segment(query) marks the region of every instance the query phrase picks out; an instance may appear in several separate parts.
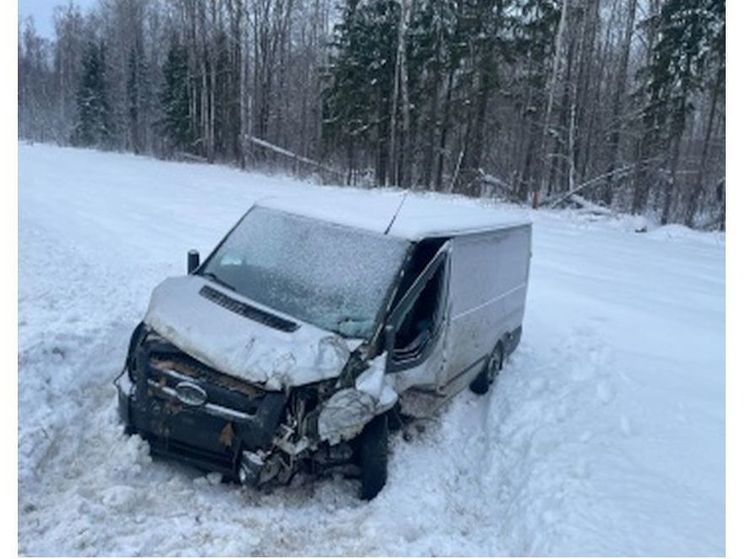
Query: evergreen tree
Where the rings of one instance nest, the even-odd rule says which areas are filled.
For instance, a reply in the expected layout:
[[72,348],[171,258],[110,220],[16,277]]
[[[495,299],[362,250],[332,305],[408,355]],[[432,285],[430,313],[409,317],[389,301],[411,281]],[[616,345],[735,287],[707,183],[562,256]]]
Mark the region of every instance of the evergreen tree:
[[328,86],[324,93],[324,135],[326,139],[336,138],[348,146],[348,160],[354,158],[354,150],[357,146],[372,148],[375,153],[376,180],[380,184],[385,184],[388,165],[389,118],[394,83],[398,26],[400,13],[400,4],[393,0],[348,0],[343,10],[342,21],[336,27],[333,45],[335,52],[331,61]]
[[511,0],[463,0],[459,29],[456,39],[456,44],[464,61],[465,69],[461,81],[463,94],[460,114],[465,123],[456,173],[455,185],[459,192],[472,196],[477,196],[481,194],[480,174],[483,155],[486,150],[487,139],[485,134],[488,115],[487,110],[490,98],[499,86],[499,62],[501,58],[509,61],[511,56],[511,42],[506,35],[511,21],[507,14],[513,9]]
[[77,110],[77,118],[72,137],[72,145],[83,146],[89,146],[108,147],[110,135],[110,109],[107,98],[107,91],[105,77],[105,59],[103,43],[98,43],[91,41],[87,44],[83,57],[81,81],[76,98]]
[[[708,61],[704,85],[710,92],[710,104],[706,121],[704,138],[695,181],[687,198],[684,220],[689,227],[693,226],[697,206],[705,190],[704,180],[713,132],[714,119],[720,100],[724,101],[725,91],[725,1],[710,1],[710,8],[712,16],[710,23],[711,30],[707,33],[706,46],[706,54]],[[724,228],[724,198],[723,191],[725,186],[723,178],[716,190],[716,197],[718,202],[722,204],[720,226]]]
[[[714,54],[712,46],[718,48],[719,31],[724,28],[725,0],[665,0],[661,8],[661,13],[648,23],[656,26],[658,32],[651,63],[644,73],[646,77],[645,91],[648,97],[643,116],[645,135],[643,141],[646,155],[662,157],[668,175],[661,181],[664,197],[661,220],[664,224],[670,220],[678,178],[682,139],[689,114],[693,111],[692,98],[704,84],[705,70],[710,57]],[[645,182],[638,190],[634,206],[634,211],[640,211],[646,202],[649,176],[645,172],[637,180]]]
[[426,187],[438,189],[439,178],[442,173],[443,146],[447,138],[443,136],[449,128],[451,84],[452,85],[456,59],[451,53],[457,22],[456,6],[452,0],[432,0],[418,4],[411,21],[408,42],[410,51],[407,56],[411,104],[415,113],[414,120],[416,124],[419,118],[422,137],[422,147],[421,174],[418,182]]
[[161,122],[163,131],[175,149],[188,151],[192,148],[195,136],[192,124],[190,109],[189,80],[188,55],[187,48],[176,42],[172,42],[163,69],[164,81],[160,99],[164,116]]
[[144,134],[145,130],[143,125],[145,109],[145,77],[147,69],[142,56],[137,49],[131,48],[129,54],[127,64],[127,81],[126,85],[127,105],[128,145],[134,153],[139,154],[144,148]]
[[554,0],[526,0],[520,7],[517,18],[513,22],[514,40],[513,47],[516,52],[525,54],[518,60],[522,71],[518,72],[520,92],[517,96],[520,101],[521,126],[516,147],[519,168],[515,169],[516,179],[514,186],[515,193],[518,199],[525,200],[529,192],[539,190],[538,161],[544,154],[538,153],[541,142],[542,124],[545,117],[547,90],[551,75],[556,33],[561,11],[559,4]]

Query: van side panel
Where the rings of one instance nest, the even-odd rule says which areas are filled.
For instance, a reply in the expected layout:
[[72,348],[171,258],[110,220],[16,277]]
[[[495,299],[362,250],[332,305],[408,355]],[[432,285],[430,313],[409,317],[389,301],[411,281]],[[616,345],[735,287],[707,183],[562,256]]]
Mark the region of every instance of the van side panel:
[[524,315],[530,255],[531,225],[526,225],[504,230],[454,237],[452,241],[450,288],[450,323],[447,338],[447,377],[452,380],[470,368],[474,369],[467,377],[473,376],[482,366],[481,360],[492,351],[498,340],[521,326]]

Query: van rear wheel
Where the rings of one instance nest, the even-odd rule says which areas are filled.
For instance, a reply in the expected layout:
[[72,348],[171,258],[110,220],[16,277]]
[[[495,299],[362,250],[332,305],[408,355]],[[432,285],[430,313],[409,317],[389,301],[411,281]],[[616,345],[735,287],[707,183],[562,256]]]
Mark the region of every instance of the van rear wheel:
[[366,425],[359,437],[359,463],[361,471],[361,498],[365,500],[371,500],[378,494],[385,484],[387,479],[388,445],[388,418],[387,414],[378,415]]
[[484,368],[475,379],[471,382],[470,387],[471,391],[478,395],[482,395],[487,393],[491,385],[494,381],[502,367],[503,355],[503,346],[499,341],[490,356]]

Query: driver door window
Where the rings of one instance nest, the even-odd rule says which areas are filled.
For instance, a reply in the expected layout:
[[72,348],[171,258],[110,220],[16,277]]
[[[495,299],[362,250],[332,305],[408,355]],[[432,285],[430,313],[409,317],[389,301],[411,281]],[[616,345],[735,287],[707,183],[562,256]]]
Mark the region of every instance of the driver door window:
[[445,281],[446,259],[441,257],[434,271],[424,283],[401,317],[395,330],[392,355],[392,359],[398,362],[414,360],[424,355],[431,341],[438,337],[445,304]]

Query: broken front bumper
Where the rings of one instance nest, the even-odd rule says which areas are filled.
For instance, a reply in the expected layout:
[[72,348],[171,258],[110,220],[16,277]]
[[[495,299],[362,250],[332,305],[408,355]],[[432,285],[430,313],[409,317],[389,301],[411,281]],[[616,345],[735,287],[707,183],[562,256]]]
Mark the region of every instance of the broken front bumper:
[[338,388],[335,379],[282,392],[265,390],[215,370],[185,354],[159,337],[152,336],[132,345],[125,370],[115,381],[118,393],[119,413],[128,433],[137,433],[149,442],[151,452],[183,461],[206,471],[220,472],[229,478],[247,484],[256,484],[273,479],[288,481],[302,463],[335,464],[349,459],[347,446],[373,417],[385,412],[395,404],[397,396],[384,372],[385,354],[371,361],[348,388]]
[[[276,468],[267,449],[271,448],[281,420],[287,398],[283,393],[269,392],[259,394],[240,409],[223,405],[226,398],[219,394],[221,388],[190,379],[186,381],[178,375],[147,367],[147,373],[132,382],[126,370],[114,381],[118,393],[119,415],[129,433],[137,433],[147,440],[152,453],[185,462],[205,471],[219,472],[233,480],[254,485],[276,474]],[[184,396],[184,389],[187,385],[205,395],[205,402],[194,401]]]

